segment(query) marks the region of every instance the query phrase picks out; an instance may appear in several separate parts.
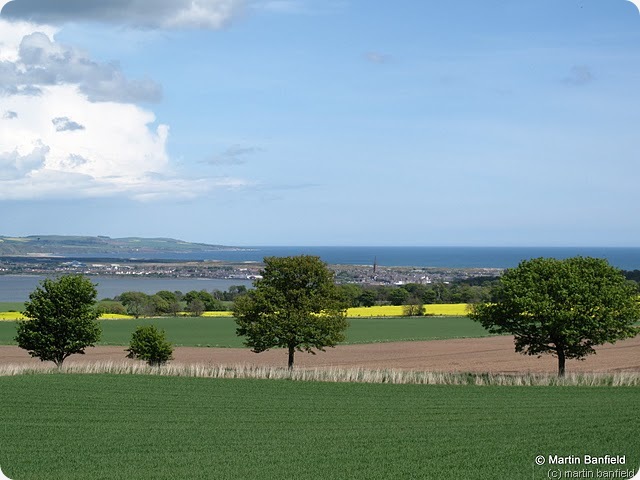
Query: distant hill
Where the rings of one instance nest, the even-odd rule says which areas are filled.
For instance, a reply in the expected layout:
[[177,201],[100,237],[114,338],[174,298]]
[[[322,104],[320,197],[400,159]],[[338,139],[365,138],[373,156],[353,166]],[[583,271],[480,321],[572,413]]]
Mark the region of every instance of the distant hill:
[[120,254],[125,255],[145,253],[151,254],[158,253],[194,253],[227,250],[234,248],[217,245],[212,245],[200,243],[193,243],[167,238],[141,238],[137,237],[117,238],[112,238],[104,236],[80,236],[35,235],[24,237],[12,237],[0,236],[0,256],[22,256],[27,255],[34,256],[57,255],[65,256],[82,255],[109,255]]

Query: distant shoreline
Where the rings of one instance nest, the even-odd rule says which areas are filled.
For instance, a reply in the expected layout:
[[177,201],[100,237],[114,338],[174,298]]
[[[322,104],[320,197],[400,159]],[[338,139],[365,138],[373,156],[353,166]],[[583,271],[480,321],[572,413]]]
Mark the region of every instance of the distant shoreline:
[[314,255],[331,265],[371,266],[392,267],[439,268],[512,268],[518,265],[522,260],[540,257],[566,258],[577,256],[605,258],[614,266],[626,270],[640,269],[640,247],[338,247],[270,246],[264,247],[254,246],[252,247],[224,247],[220,249],[194,252],[180,251],[146,252],[148,251],[99,253],[53,252],[54,256],[45,256],[40,252],[36,255],[0,255],[0,263],[13,260],[18,261],[57,261],[104,262],[170,263],[205,262],[222,265],[227,264],[248,265],[261,263],[264,257],[277,256]]

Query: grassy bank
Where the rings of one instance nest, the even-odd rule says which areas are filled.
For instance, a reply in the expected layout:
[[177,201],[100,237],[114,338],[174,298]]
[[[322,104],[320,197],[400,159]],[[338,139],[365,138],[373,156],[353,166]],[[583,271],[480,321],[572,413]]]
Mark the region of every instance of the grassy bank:
[[369,479],[406,478],[451,479],[547,479],[548,467],[533,464],[537,455],[626,455],[628,469],[640,465],[640,447],[636,440],[640,422],[637,412],[640,405],[640,388],[560,387],[438,386],[305,382],[120,375],[24,375],[0,378],[2,423],[0,461],[3,470],[12,480],[66,479],[262,479],[285,478]]
[[0,377],[30,374],[97,374],[142,375],[220,379],[259,379],[328,382],[369,383],[454,386],[516,386],[609,387],[640,387],[640,373],[634,372],[604,373],[570,373],[562,377],[547,373],[521,373],[431,372],[388,369],[344,368],[297,368],[290,370],[283,367],[246,365],[176,364],[171,363],[158,367],[152,367],[143,362],[119,362],[108,361],[80,364],[67,363],[59,368],[49,363],[35,365],[0,365]]
[[[235,335],[236,324],[232,318],[165,317],[161,318],[125,320],[100,320],[103,331],[100,345],[127,345],[136,326],[152,324],[166,331],[168,340],[178,346],[242,347],[242,339]],[[478,324],[465,317],[399,317],[397,318],[355,318],[349,320],[350,325],[347,331],[347,344],[372,343],[395,341],[426,340],[486,336],[487,332]],[[15,322],[0,322],[0,344],[14,344],[16,327]]]

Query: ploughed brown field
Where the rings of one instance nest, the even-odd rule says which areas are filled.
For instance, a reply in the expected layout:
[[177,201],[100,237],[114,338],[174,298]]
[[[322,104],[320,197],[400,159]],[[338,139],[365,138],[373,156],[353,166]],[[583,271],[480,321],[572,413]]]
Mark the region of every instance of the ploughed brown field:
[[[295,363],[298,367],[329,367],[379,369],[398,369],[428,371],[491,372],[520,373],[533,372],[556,372],[558,360],[548,355],[539,358],[514,353],[513,337],[507,336],[483,338],[368,344],[339,346],[314,355],[296,352]],[[227,365],[248,364],[270,366],[286,366],[287,356],[285,350],[273,350],[256,355],[248,349],[180,347],[174,350],[174,363],[222,364]],[[567,360],[567,372],[607,372],[640,371],[640,336],[632,339],[597,347],[596,353],[583,361]],[[107,361],[121,362],[126,360],[125,347],[97,347],[88,349],[86,355],[73,355],[65,363]],[[0,365],[15,364],[43,364],[37,359],[33,359],[23,350],[15,346],[0,346]]]

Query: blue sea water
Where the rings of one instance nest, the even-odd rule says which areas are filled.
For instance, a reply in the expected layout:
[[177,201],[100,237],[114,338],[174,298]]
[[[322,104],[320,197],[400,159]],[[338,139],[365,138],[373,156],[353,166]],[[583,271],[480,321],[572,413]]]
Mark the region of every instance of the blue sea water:
[[376,261],[378,265],[385,266],[449,267],[458,268],[484,267],[489,268],[508,268],[517,266],[522,260],[540,257],[551,257],[561,259],[579,255],[607,259],[610,264],[625,270],[640,269],[640,248],[636,247],[625,248],[603,247],[378,247],[298,246],[257,246],[231,250],[224,250],[193,254],[164,254],[153,258],[203,260],[213,260],[243,262],[261,262],[265,256],[316,255],[329,264],[371,265]]
[[[91,275],[90,280],[97,285],[98,299],[111,298],[127,291],[139,291],[149,294],[153,294],[161,290],[178,291],[185,293],[192,290],[205,290],[209,291],[216,290],[228,290],[231,285],[243,285],[251,289],[253,284],[251,280],[235,279],[208,279],[186,278],[155,278],[120,276],[104,277]],[[29,295],[47,276],[41,275],[0,275],[0,302],[26,301]]]

